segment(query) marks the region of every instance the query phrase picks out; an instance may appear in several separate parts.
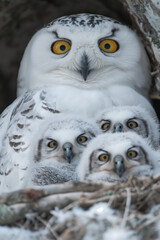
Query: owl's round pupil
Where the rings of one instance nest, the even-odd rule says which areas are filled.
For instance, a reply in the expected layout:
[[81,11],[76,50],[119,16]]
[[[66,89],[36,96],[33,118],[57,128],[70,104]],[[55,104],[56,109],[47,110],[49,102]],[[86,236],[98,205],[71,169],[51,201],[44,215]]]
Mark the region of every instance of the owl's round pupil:
[[105,49],[110,49],[110,44],[107,43],[104,45]]
[[133,124],[131,122],[130,126],[133,127]]
[[67,48],[66,47],[65,45],[61,45],[60,48],[61,51],[63,51]]
[[79,140],[81,143],[82,139],[82,138],[80,138]]
[[102,157],[105,159],[106,159],[106,156]]
[[132,156],[132,153],[129,153],[129,156]]

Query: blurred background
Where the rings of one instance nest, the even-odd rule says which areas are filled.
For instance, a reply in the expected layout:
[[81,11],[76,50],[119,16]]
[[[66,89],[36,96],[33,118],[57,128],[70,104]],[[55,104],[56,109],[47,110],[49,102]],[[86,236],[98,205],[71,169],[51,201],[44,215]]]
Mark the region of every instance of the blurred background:
[[[157,39],[158,35],[156,36],[158,29],[158,20],[156,20],[154,24],[152,23],[157,13],[160,13],[160,5],[158,4],[159,0],[148,0],[144,1],[138,0],[84,0],[86,1],[78,0],[13,0],[15,1],[0,0],[0,114],[16,97],[16,84],[18,71],[21,59],[26,46],[33,34],[47,23],[60,16],[86,12],[89,13],[96,13],[111,17],[120,21],[128,25],[137,31],[145,46],[151,62],[153,74],[153,82],[151,92],[151,96],[155,109],[160,117],[159,88],[160,90],[159,83],[159,63],[158,58],[155,53],[160,46],[160,42]],[[153,11],[153,15],[148,16],[146,13],[147,8],[144,4],[145,1]],[[152,21],[147,20],[152,18]]]

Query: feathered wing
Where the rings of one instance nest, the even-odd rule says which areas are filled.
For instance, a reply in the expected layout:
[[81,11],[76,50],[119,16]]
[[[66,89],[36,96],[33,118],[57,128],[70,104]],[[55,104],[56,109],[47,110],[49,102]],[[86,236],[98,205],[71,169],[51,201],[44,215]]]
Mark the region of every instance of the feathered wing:
[[31,161],[34,161],[33,151],[40,127],[43,122],[47,118],[53,117],[55,113],[59,113],[55,106],[54,98],[48,102],[48,96],[46,96],[46,92],[43,90],[35,90],[26,92],[23,97],[18,98],[17,100],[10,105],[7,111],[7,115],[1,114],[5,122],[5,129],[3,129],[1,152],[0,160],[1,188],[2,192],[6,189],[15,189],[27,184],[25,175],[30,172]]

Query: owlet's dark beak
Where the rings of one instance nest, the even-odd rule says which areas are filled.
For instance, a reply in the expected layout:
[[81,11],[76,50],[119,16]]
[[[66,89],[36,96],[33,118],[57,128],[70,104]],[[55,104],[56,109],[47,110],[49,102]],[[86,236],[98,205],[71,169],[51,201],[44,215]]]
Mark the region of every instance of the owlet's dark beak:
[[84,80],[86,81],[89,73],[90,72],[89,68],[89,64],[88,57],[86,53],[85,52],[82,56],[81,61],[81,70],[80,71],[82,75]]
[[66,160],[69,162],[67,163],[71,163],[72,158],[73,160],[74,155],[73,150],[73,146],[70,142],[66,142],[63,146],[64,154],[65,161]]
[[114,129],[113,132],[122,132],[123,130],[123,125],[121,123],[117,123],[114,125]]
[[121,155],[117,155],[116,157],[115,155],[114,162],[114,167],[115,171],[118,175],[120,178],[122,176],[125,170],[124,161],[123,157]]

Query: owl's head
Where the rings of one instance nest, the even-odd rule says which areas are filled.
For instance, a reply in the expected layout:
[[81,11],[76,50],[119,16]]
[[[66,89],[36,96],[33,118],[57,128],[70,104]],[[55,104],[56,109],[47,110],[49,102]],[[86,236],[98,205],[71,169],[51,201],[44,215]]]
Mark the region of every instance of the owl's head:
[[104,16],[93,14],[77,14],[58,18],[40,30],[33,36],[26,49],[20,67],[18,79],[19,85],[18,95],[21,95],[25,90],[51,84],[62,84],[71,85],[76,87],[89,88],[103,88],[115,83],[124,83],[139,88],[149,88],[149,63],[143,47],[136,34],[131,29],[117,21]]
[[159,146],[159,125],[158,120],[155,115],[154,119],[145,109],[140,106],[116,106],[111,108],[103,110],[102,112],[98,113],[97,119],[97,123],[103,133],[127,132],[134,132],[140,135],[145,138],[149,138],[155,147]]
[[154,160],[154,151],[146,140],[134,133],[123,133],[119,134],[117,133],[113,134],[109,133],[107,136],[102,134],[97,137],[88,145],[87,149],[83,152],[82,158],[78,167],[78,173],[81,180],[86,179],[104,180],[107,181],[112,182],[116,181],[121,182],[125,181],[132,175],[138,176],[145,175],[152,175],[156,165],[158,161],[156,163],[156,157]]
[[41,137],[37,144],[35,158],[35,162],[39,162],[45,166],[54,166],[57,164],[63,164],[67,165],[72,164],[76,164],[81,154],[84,150],[91,139],[97,135],[99,131],[96,126],[89,121],[81,120],[61,115],[56,117],[55,117],[53,121],[49,123],[44,127],[42,132]]

